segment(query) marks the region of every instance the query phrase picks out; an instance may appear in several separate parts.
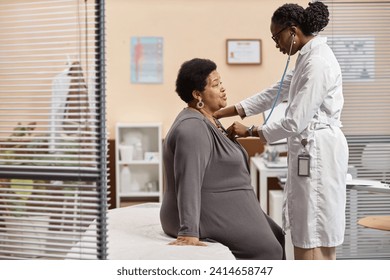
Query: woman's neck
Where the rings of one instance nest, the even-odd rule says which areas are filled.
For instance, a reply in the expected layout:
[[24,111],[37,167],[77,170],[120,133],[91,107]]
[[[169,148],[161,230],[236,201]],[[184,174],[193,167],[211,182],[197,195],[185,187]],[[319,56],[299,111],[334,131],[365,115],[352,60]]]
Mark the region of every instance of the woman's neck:
[[191,106],[188,106],[188,109],[199,112],[201,114],[209,120],[223,135],[228,136],[228,134],[226,130],[224,128],[220,122],[220,121],[213,117],[213,114],[208,112],[202,108],[202,109],[195,108]]
[[188,106],[189,109],[196,111],[200,113],[205,117],[213,124],[217,127],[218,127],[217,123],[216,122],[214,116],[213,118],[213,113],[208,112],[206,109],[202,108],[201,109],[195,108],[191,106]]

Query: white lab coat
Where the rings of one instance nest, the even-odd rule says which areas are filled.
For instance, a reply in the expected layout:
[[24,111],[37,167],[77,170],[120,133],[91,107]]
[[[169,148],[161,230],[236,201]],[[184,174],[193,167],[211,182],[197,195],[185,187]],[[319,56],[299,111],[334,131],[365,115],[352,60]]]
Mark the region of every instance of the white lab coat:
[[[326,38],[317,36],[306,44],[301,50],[297,59],[295,69],[286,75],[278,103],[287,98],[288,104],[284,118],[279,122],[267,124],[262,127],[264,135],[269,143],[284,138],[288,138],[288,176],[284,191],[283,226],[284,230],[291,229],[292,241],[295,246],[303,248],[311,248],[323,246],[330,247],[339,245],[343,242],[345,226],[346,180],[348,164],[348,147],[347,142],[341,130],[340,116],[344,101],[342,91],[342,77],[340,67],[332,51],[326,43]],[[245,100],[240,103],[247,116],[258,114],[270,108],[278,90],[279,82],[273,86]],[[298,157],[304,151],[310,154],[310,177],[299,177],[297,167]],[[307,139],[308,143],[305,148],[301,143],[302,139]]]

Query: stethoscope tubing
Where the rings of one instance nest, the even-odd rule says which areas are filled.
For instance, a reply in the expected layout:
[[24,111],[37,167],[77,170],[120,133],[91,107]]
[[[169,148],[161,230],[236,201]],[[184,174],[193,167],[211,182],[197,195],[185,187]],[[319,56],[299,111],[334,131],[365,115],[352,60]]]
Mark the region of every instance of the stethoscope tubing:
[[289,51],[288,57],[283,74],[281,78],[281,79],[276,97],[275,97],[271,110],[263,124],[263,125],[267,124],[268,121],[273,112],[280,95],[282,86],[283,86],[283,82],[285,77],[290,60],[290,59],[292,48],[294,41],[295,34],[292,34],[292,38]]

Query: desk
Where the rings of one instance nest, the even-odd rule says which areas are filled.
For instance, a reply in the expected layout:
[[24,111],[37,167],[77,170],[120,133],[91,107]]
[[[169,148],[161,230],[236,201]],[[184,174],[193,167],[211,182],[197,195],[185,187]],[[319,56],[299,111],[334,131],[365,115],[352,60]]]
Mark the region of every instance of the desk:
[[[262,208],[268,215],[268,203],[267,199],[268,195],[268,178],[273,177],[285,177],[287,174],[287,167],[274,167],[270,168],[265,165],[265,160],[261,157],[253,156],[250,161],[250,165],[251,183],[254,188],[256,194],[259,199]],[[379,181],[354,179],[347,182],[347,188],[350,189],[361,190],[380,193],[386,193],[390,194],[390,185],[381,183]],[[354,168],[353,166],[349,166],[349,170]],[[259,175],[259,181],[258,178],[258,173]]]
[[347,181],[347,188],[352,189],[367,191],[377,193],[381,193],[390,194],[390,186],[389,184],[385,184],[378,181],[372,180],[371,180],[351,179],[353,180]]
[[[287,167],[274,167],[270,168],[265,165],[263,158],[259,157],[252,157],[250,161],[250,165],[251,183],[255,190],[257,197],[259,197],[260,204],[264,212],[269,213],[268,208],[268,200],[267,202],[268,194],[268,178],[271,177],[286,176],[287,172]],[[259,173],[259,182],[257,176]]]

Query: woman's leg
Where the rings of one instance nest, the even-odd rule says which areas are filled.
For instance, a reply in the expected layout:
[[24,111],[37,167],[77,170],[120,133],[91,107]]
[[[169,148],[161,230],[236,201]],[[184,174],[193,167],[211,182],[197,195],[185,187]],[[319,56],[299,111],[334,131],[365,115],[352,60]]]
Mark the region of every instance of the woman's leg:
[[336,260],[336,247],[320,247],[307,249],[294,246],[294,259],[297,260]]
[[266,214],[264,213],[271,228],[275,236],[279,242],[283,250],[283,255],[282,259],[285,260],[286,260],[285,241],[285,233],[279,225]]

